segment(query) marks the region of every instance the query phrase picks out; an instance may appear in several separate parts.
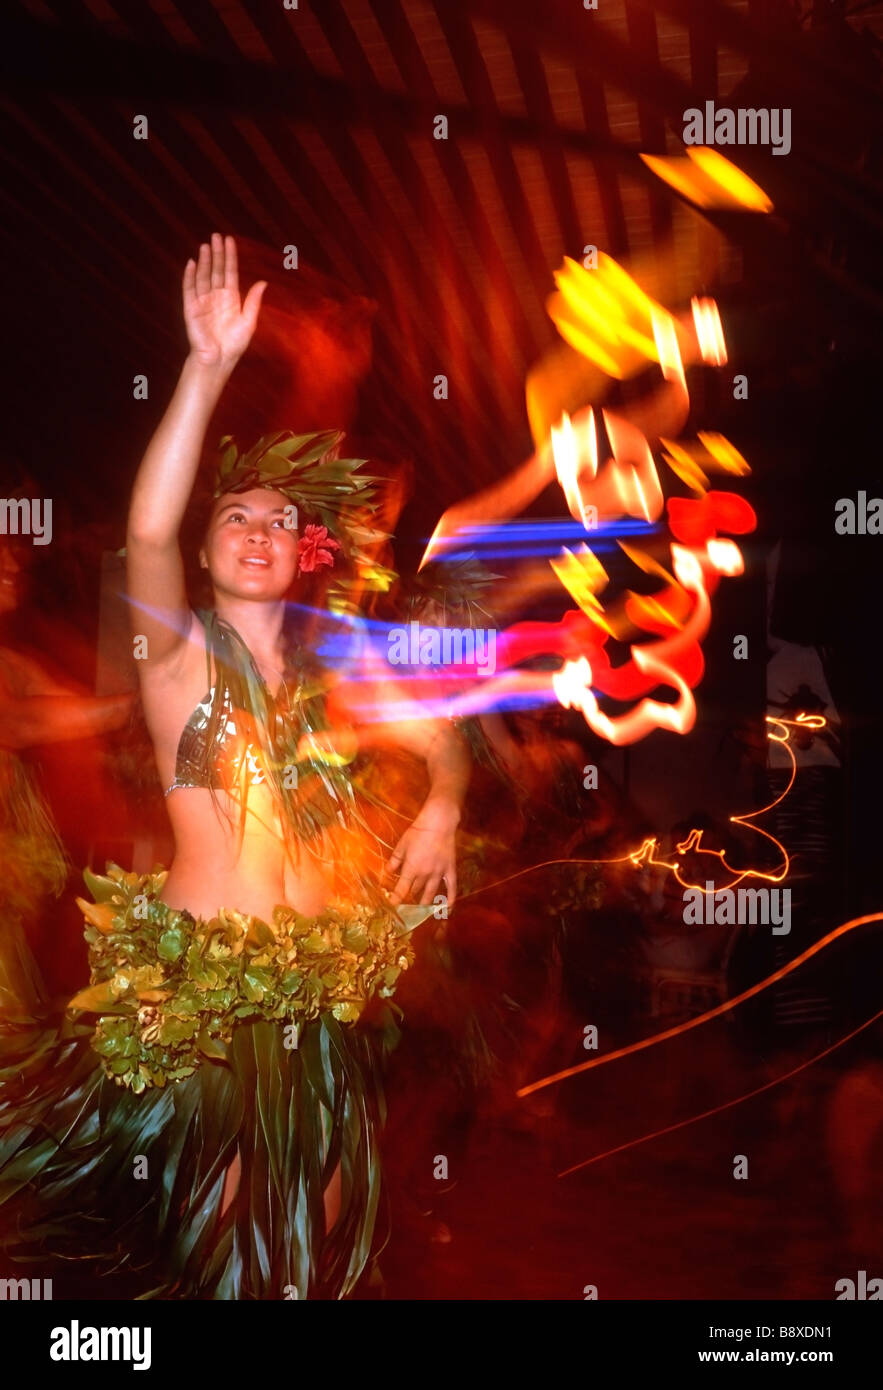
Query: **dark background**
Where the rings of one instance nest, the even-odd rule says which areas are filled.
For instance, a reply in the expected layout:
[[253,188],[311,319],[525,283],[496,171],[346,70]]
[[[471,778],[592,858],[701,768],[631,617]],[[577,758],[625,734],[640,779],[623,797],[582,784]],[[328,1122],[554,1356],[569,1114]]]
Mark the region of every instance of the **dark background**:
[[[27,637],[47,661],[93,683],[101,553],[122,546],[126,500],[138,461],[171,392],[186,349],[178,289],[184,263],[213,229],[239,238],[243,280],[270,279],[260,331],[219,412],[216,434],[233,429],[244,442],[273,428],[347,427],[349,451],[401,470],[411,493],[397,530],[397,563],[411,570],[443,508],[498,478],[532,451],[524,404],[525,375],[557,338],[543,305],[562,260],[592,243],[645,274],[674,308],[700,290],[718,298],[731,356],[727,369],[690,373],[693,414],[684,434],[717,429],[733,441],[753,466],[741,489],[758,511],[759,529],[744,545],[747,573],[718,591],[696,733],[684,741],[657,731],[628,757],[608,752],[608,773],[645,815],[664,807],[669,823],[763,799],[762,773],[732,754],[734,730],[765,715],[766,635],[764,565],[776,541],[782,546],[771,628],[780,639],[818,648],[842,723],[843,765],[824,828],[833,852],[822,873],[832,915],[818,929],[880,906],[879,559],[883,537],[834,534],[836,499],[883,493],[879,443],[883,198],[881,72],[883,4],[602,0],[596,13],[559,0],[539,6],[507,0],[319,0],[288,12],[278,0],[6,0],[0,25],[0,197],[6,392],[2,453],[9,477],[26,470],[38,495],[53,496],[55,540],[35,561]],[[720,104],[792,109],[792,153],[781,158],[761,148],[727,151],[773,198],[772,217],[695,212],[647,171],[638,153],[678,153],[683,110],[713,98]],[[86,753],[70,750],[56,808],[75,858],[94,852],[108,811],[90,780]],[[838,957],[825,982],[831,1017],[868,1014],[874,980]],[[666,1271],[626,1285],[630,1296],[665,1296]],[[749,635],[751,660],[732,662],[733,633]],[[561,494],[549,492],[532,510],[563,516]],[[733,374],[748,375],[748,400],[733,400]],[[283,247],[298,246],[299,270],[282,269]],[[449,118],[448,141],[431,138],[436,114]],[[148,400],[133,400],[133,377],[148,376]],[[433,399],[436,374],[448,375],[449,400]],[[148,117],[149,140],[132,139],[134,117]]]
[[[759,533],[745,548],[750,572],[721,595],[699,707],[721,729],[763,712],[763,562],[776,538],[784,541],[773,628],[780,637],[825,648],[827,674],[854,749],[847,768],[849,833],[843,892],[850,907],[870,903],[878,752],[875,612],[878,538],[834,535],[833,502],[879,484],[877,425],[881,307],[880,45],[883,5],[610,1],[593,13],[572,5],[450,4],[326,0],[288,12],[279,3],[10,0],[3,17],[0,153],[7,404],[3,453],[55,500],[55,542],[35,559],[36,609],[64,616],[94,638],[100,550],[121,546],[126,500],[136,465],[173,386],[185,350],[178,282],[185,258],[216,227],[240,238],[244,282],[261,273],[272,280],[258,336],[218,413],[216,435],[230,428],[245,442],[270,428],[347,426],[349,449],[404,471],[411,497],[397,528],[397,564],[407,573],[445,506],[497,478],[532,450],[524,406],[525,374],[557,338],[543,307],[556,267],[590,243],[639,268],[681,305],[697,289],[717,295],[732,361],[724,372],[691,372],[693,415],[684,434],[715,428],[734,440],[755,470],[744,488],[760,514]],[[739,162],[773,197],[773,217],[696,213],[647,171],[637,152],[677,152],[684,109],[714,99],[792,109],[792,153],[743,148]],[[639,753],[659,786],[684,778],[685,749],[658,732]],[[753,629],[750,662],[731,661],[732,632]],[[535,512],[562,515],[558,489],[537,501]],[[731,399],[734,373],[749,376],[748,400]],[[283,247],[298,245],[299,270],[282,269]],[[431,138],[437,113],[449,118],[448,141]],[[433,399],[436,373],[448,375],[449,400]],[[133,140],[133,118],[147,115],[149,139]],[[135,375],[148,376],[148,400],[133,400]],[[87,642],[77,674],[91,680]],[[673,818],[691,810],[688,788]]]

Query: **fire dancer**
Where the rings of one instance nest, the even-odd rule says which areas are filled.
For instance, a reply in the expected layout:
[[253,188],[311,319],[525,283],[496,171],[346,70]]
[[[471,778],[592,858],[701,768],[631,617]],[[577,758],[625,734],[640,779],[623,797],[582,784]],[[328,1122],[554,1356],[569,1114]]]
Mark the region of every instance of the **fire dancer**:
[[[70,1190],[71,1212],[53,1213],[58,1251],[122,1254],[151,1281],[153,1297],[345,1297],[369,1261],[380,1188],[377,1135],[382,1107],[379,1064],[389,1033],[356,1025],[369,1004],[377,1013],[412,957],[407,931],[426,916],[442,881],[451,903],[456,895],[455,833],[469,762],[453,729],[425,721],[359,730],[346,683],[332,678],[293,632],[287,601],[302,575],[358,559],[362,535],[353,519],[372,497],[356,461],[337,458],[337,434],[273,436],[242,456],[229,441],[223,453],[199,560],[213,584],[214,608],[197,614],[189,606],[178,539],[210,417],[256,326],[265,282],[258,282],[240,302],[235,241],[215,235],[185,267],[182,299],[190,349],[176,391],[139,468],[131,503],[127,543],[130,603],[143,702],[177,845],[170,870],[140,877],[109,866],[107,877],[86,876],[96,902],[84,903],[93,983],[71,1002],[80,1016],[73,1045],[58,1034],[50,1094],[29,1065],[5,1107],[17,1124],[0,1146],[0,1180],[9,1161],[35,1192]],[[374,871],[352,776],[354,749],[386,738],[417,751],[426,762],[430,793],[386,864],[396,884],[388,893]],[[23,1198],[14,1223],[26,1240],[31,1207]],[[64,1144],[46,1145],[45,1134],[64,1133]]]

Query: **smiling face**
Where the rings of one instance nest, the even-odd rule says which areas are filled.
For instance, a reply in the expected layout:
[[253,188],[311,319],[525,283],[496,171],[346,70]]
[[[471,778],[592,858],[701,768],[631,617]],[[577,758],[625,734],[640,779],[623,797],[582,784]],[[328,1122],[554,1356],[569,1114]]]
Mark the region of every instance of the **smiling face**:
[[297,573],[298,531],[292,526],[297,513],[283,494],[264,488],[258,488],[247,492],[222,495],[215,504],[200,555],[200,565],[209,571],[216,593],[235,598],[274,601],[285,597]]

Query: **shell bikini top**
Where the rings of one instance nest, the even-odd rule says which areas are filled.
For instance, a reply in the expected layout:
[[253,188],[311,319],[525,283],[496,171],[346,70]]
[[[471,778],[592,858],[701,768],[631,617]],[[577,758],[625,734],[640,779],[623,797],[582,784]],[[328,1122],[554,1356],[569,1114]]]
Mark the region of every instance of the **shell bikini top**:
[[[371,832],[358,810],[350,758],[338,759],[319,743],[314,754],[299,754],[303,739],[319,738],[329,729],[325,708],[326,683],[319,673],[308,677],[306,686],[298,673],[294,687],[282,682],[282,696],[271,697],[236,630],[220,623],[220,631],[208,632],[221,656],[221,681],[209,675],[210,686],[185,723],[176,751],[174,779],[164,791],[166,798],[174,791],[188,789],[226,790],[243,804],[251,787],[261,783],[278,802],[285,823],[298,839],[310,843],[331,823],[345,829],[352,820]],[[307,672],[311,663],[299,655],[293,670]],[[290,763],[296,769],[294,781],[280,780],[280,768],[287,774]]]
[[[226,784],[221,774],[221,768],[232,747],[239,743],[239,735],[233,716],[233,709],[228,695],[223,708],[223,716],[211,749],[211,757],[207,756],[210,718],[214,688],[211,688],[197,706],[184,726],[177,748],[174,780],[164,792],[165,797],[177,789],[223,789]],[[206,769],[210,769],[210,775],[206,777]]]
[[[364,902],[389,907],[370,865],[366,868],[357,849],[366,839],[384,849],[388,848],[362,813],[361,799],[390,811],[382,797],[356,783],[350,757],[337,756],[321,742],[330,727],[325,706],[326,683],[315,675],[291,688],[282,680],[283,699],[271,697],[254,667],[247,668],[248,651],[235,633],[236,645],[227,640],[233,659],[226,663],[237,679],[243,669],[246,677],[236,681],[232,693],[222,673],[223,700],[219,701],[217,676],[188,719],[178,740],[174,779],[163,795],[185,789],[228,790],[236,800],[239,787],[247,798],[250,786],[261,782],[272,795],[279,797],[284,827],[322,863],[329,863],[326,830],[357,836],[351,854],[342,840],[334,861],[341,892]],[[299,774],[292,784],[278,776],[280,766],[287,771],[291,761]],[[302,739],[317,739],[315,751],[300,755]],[[307,662],[298,659],[297,670],[307,669]]]
[[[252,766],[259,750],[248,743],[243,750],[243,732],[237,725],[229,689],[225,693],[216,731],[209,747],[212,707],[217,687],[213,684],[187,720],[177,746],[174,781],[163,792],[167,798],[176,789],[228,789],[231,783],[230,772],[244,755]],[[248,667],[256,685],[266,691],[245,644],[233,628],[223,623],[217,623],[212,612],[199,610],[197,614],[206,630],[207,652],[218,642],[225,662],[248,680]],[[269,700],[270,709],[287,725],[297,707],[301,733],[310,733],[325,727],[324,717],[316,718],[315,703],[322,703],[322,681],[301,699],[302,687],[298,681],[296,697],[291,693],[283,676],[284,702],[280,708],[278,697]],[[323,780],[348,781],[346,765],[337,769],[332,764],[324,768]],[[244,722],[247,729],[251,716],[244,711],[252,708],[247,692],[243,692]],[[296,667],[302,671],[307,665],[303,649],[298,647]],[[254,764],[255,780],[263,780],[258,764]],[[350,801],[349,789],[341,785],[344,801]]]

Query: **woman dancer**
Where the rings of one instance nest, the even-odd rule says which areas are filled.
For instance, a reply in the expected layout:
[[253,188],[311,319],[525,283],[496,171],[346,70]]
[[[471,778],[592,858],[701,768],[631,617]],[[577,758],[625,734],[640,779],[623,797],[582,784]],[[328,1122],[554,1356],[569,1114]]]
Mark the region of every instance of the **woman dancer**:
[[[99,1017],[98,1028],[70,1022],[9,1068],[3,1108],[16,1125],[0,1145],[0,1195],[19,1183],[11,1202],[21,1243],[39,1233],[50,1203],[61,1203],[67,1221],[51,1210],[58,1253],[111,1253],[145,1275],[145,1297],[345,1297],[368,1263],[379,1197],[377,1133],[384,1108],[378,1077],[383,1031],[354,1025],[367,1005],[389,995],[410,957],[407,930],[428,915],[441,882],[451,903],[456,891],[454,837],[469,763],[453,730],[424,721],[395,726],[394,738],[425,758],[430,795],[387,863],[397,882],[388,897],[365,864],[357,799],[349,767],[354,740],[338,731],[342,717],[356,724],[351,701],[286,634],[286,598],[297,582],[299,549],[307,570],[357,551],[352,506],[367,496],[353,461],[335,458],[338,435],[276,436],[242,457],[227,447],[199,560],[214,586],[214,612],[195,614],[188,604],[178,538],[210,416],[256,325],[264,283],[255,284],[240,303],[235,242],[215,235],[184,270],[184,313],[190,348],[176,391],[139,469],[131,503],[127,544],[130,600],[144,706],[177,845],[169,874],[85,876],[97,902],[84,904],[93,981],[71,1006]],[[54,1069],[48,1098],[41,1059],[50,1055]],[[306,510],[326,523],[297,533]]]

